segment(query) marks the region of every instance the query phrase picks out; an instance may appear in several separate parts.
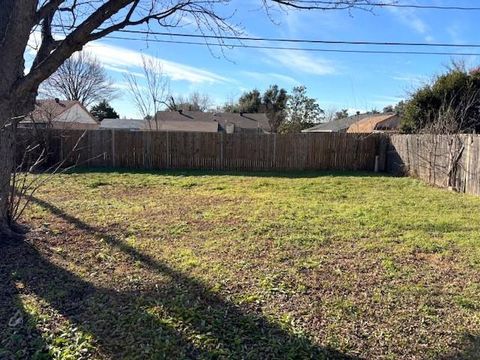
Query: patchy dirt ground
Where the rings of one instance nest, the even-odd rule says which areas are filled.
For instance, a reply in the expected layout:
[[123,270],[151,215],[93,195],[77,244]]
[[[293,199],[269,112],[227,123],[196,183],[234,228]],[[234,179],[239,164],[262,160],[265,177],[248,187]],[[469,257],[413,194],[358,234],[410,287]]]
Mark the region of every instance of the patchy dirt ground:
[[480,198],[456,194],[425,186],[416,180],[343,173],[229,175],[218,173],[131,173],[101,172],[60,175],[40,190],[23,219],[32,228],[24,243],[2,245],[0,268],[0,359],[145,359],[178,358],[223,359],[312,359],[333,358],[368,359],[480,359]]

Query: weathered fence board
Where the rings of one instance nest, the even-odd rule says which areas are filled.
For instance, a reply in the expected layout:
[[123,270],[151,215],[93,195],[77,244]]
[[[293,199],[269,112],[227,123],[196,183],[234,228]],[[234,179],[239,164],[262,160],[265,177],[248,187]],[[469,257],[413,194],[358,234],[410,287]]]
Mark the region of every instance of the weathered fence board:
[[449,188],[462,192],[480,195],[480,135],[438,135],[427,134],[423,135],[391,135],[390,144],[387,154],[388,171],[394,173],[403,173],[420,179],[438,187]]
[[145,131],[99,130],[82,131],[78,130],[51,130],[47,131],[51,140],[49,144],[50,162],[64,162],[65,166],[76,164],[91,167],[114,167],[136,169],[191,169],[245,171],[332,170],[355,170],[370,171],[374,168],[381,135],[338,134],[334,133],[314,134],[290,134],[286,135],[268,134],[178,133]]

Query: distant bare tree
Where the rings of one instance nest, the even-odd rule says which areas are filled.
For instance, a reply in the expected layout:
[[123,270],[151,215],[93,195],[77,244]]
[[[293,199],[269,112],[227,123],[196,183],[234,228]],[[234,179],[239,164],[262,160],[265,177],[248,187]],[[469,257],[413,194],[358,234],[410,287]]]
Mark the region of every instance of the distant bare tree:
[[396,110],[394,110],[394,106],[392,105],[388,105],[384,107],[382,111],[384,113],[392,113]]
[[209,109],[213,106],[213,102],[210,96],[207,94],[196,91],[192,93],[187,97],[181,96],[171,97],[169,103],[169,108],[176,111],[180,110],[189,111],[199,111],[203,112]]
[[347,118],[349,116],[348,111],[348,109],[341,109],[341,110],[336,112],[333,120],[339,120],[345,118]]
[[140,83],[138,76],[130,73],[125,75],[125,78],[128,84],[128,89],[139,112],[144,119],[154,119],[157,112],[163,107],[169,107],[169,103],[167,103],[170,96],[170,85],[169,78],[164,74],[162,63],[158,60],[151,57],[142,56],[143,72],[145,79],[145,84]]
[[49,77],[41,86],[41,91],[51,97],[55,97],[78,101],[87,107],[93,103],[114,98],[117,92],[113,85],[113,83],[98,60],[90,54],[85,52],[79,52],[74,55],[63,63],[54,74]]
[[337,111],[338,113],[338,108],[334,107],[331,107],[327,109],[326,108],[324,117],[323,122],[329,122],[334,120],[336,116]]

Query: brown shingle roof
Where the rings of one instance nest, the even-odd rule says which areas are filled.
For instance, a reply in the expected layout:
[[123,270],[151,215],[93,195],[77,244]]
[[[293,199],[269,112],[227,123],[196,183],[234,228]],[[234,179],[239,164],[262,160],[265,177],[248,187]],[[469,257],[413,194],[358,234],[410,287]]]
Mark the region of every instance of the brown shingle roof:
[[219,123],[222,128],[225,128],[227,124],[234,124],[236,129],[237,128],[249,131],[255,131],[270,132],[271,130],[267,117],[265,113],[217,113],[214,118]]
[[192,120],[162,120],[164,121],[129,119],[105,119],[101,122],[100,129],[115,129],[138,130],[164,131],[175,132],[218,132],[218,123],[214,121]]
[[184,111],[180,112],[176,111],[159,111],[156,115],[156,119],[162,121],[183,121],[187,120],[194,121],[216,121],[220,126],[224,130],[227,124],[234,124],[236,129],[251,130],[259,130],[263,132],[270,132],[270,128],[266,114],[262,113],[242,113],[216,112]]
[[218,132],[218,123],[214,121],[187,120],[178,121],[178,120],[157,121],[153,120],[151,121],[145,122],[145,129],[148,130],[169,131],[174,132]]
[[361,120],[371,116],[370,114],[360,114],[351,116],[319,124],[307,129],[301,131],[306,133],[311,132],[342,132],[347,131],[350,126],[355,123]]
[[120,130],[124,129],[125,130],[142,130],[146,121],[141,119],[120,119],[116,118],[114,119],[104,118],[100,124],[99,129],[106,129],[110,130],[115,129]]
[[378,130],[394,130],[398,128],[399,123],[399,119],[398,115],[394,114],[381,114],[377,115],[373,115],[363,119],[353,124],[348,128],[347,133],[371,133]]
[[59,100],[59,101],[52,99],[46,99],[42,100],[36,100],[35,107],[31,114],[25,119],[25,122],[45,123],[50,122],[77,104],[84,109],[87,114],[97,123],[99,123],[79,101],[75,101]]

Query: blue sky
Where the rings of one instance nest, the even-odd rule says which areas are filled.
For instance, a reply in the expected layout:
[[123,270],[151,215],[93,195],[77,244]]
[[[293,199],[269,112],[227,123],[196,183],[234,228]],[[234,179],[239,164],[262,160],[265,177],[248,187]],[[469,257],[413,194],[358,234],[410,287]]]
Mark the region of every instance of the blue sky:
[[[282,50],[248,49],[224,49],[223,56],[219,49],[200,46],[106,39],[101,39],[86,48],[102,61],[122,95],[111,103],[123,117],[138,117],[139,115],[129,97],[123,75],[125,71],[140,73],[140,55],[145,54],[163,60],[165,74],[169,76],[172,94],[187,94],[193,91],[208,93],[218,106],[232,98],[238,98],[244,91],[256,88],[263,90],[271,84],[277,84],[289,90],[297,84],[306,85],[310,95],[316,98],[323,109],[328,110],[347,108],[351,110],[381,109],[386,105],[395,103],[403,98],[414,88],[433,75],[441,72],[450,61],[451,56],[317,53]],[[238,9],[232,20],[242,25],[246,34],[251,36],[335,40],[352,40],[418,42],[478,43],[478,18],[480,12],[444,11],[409,9],[376,9],[374,13],[356,10],[352,11],[289,11],[273,10],[270,14],[271,20],[260,7],[260,0],[236,0],[232,5]],[[480,2],[471,0],[399,0],[404,3],[472,6]],[[372,49],[372,46],[321,45],[320,48],[343,49]],[[188,25],[171,31],[193,33],[193,29]],[[473,67],[478,61],[477,57],[462,58]],[[454,51],[454,49],[437,48],[417,49],[426,50]],[[294,44],[289,46],[312,47],[306,44]],[[468,52],[480,52],[474,49],[462,49]]]

